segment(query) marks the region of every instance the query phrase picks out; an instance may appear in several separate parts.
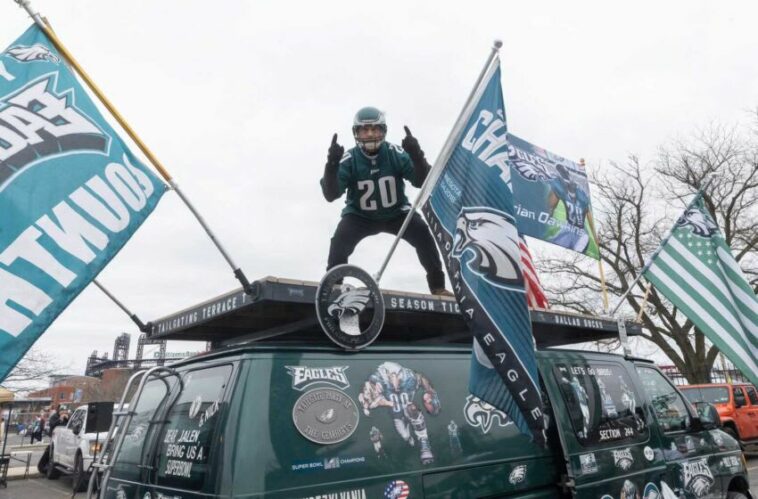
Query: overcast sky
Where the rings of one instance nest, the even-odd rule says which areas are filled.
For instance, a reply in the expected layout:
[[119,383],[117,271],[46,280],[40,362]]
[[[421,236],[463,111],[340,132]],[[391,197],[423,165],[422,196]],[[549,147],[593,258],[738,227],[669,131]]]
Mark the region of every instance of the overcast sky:
[[[327,204],[318,185],[331,135],[336,132],[345,148],[352,147],[351,117],[361,106],[374,105],[387,111],[389,141],[399,143],[408,124],[431,159],[435,158],[496,38],[502,39],[501,62],[508,128],[521,137],[570,159],[586,158],[589,169],[599,169],[634,152],[649,161],[659,145],[714,120],[730,124],[746,121],[758,102],[758,2],[751,0],[716,3],[707,1],[579,2],[267,2],[34,0],[33,5],[50,20],[60,38],[131,123],[189,196],[251,280],[268,275],[319,281],[325,269],[329,240],[338,220],[343,200]],[[237,287],[230,269],[175,193],[168,192],[147,221],[98,279],[145,321],[155,319]],[[71,304],[36,344],[73,372],[81,373],[92,350],[111,352],[117,333],[132,332],[132,356],[139,333],[131,321],[92,285]],[[403,242],[384,275],[382,287],[426,291],[425,276],[411,248]],[[0,46],[9,46],[31,22],[12,0],[0,2]],[[351,261],[375,273],[391,243],[389,235],[364,240]],[[168,351],[202,350],[203,343],[169,343]],[[545,247],[533,244],[536,260]]]

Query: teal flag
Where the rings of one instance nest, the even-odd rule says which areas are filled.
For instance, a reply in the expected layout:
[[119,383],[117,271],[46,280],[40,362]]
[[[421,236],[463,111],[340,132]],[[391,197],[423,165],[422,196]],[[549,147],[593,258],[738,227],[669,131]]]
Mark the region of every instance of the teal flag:
[[56,50],[38,27],[32,26],[0,55],[0,382],[4,379],[32,345],[66,307],[107,264],[153,210],[166,188],[129,150],[99,112]]
[[473,105],[462,117],[463,126],[459,135],[451,134],[453,148],[450,155],[440,167],[439,175],[422,210],[446,263],[449,276],[464,318],[474,337],[469,388],[472,394],[508,414],[520,431],[541,445],[545,444],[546,438],[539,379],[521,259],[520,243],[509,182],[507,128],[499,62],[497,57],[474,96]]
[[758,387],[758,299],[747,281],[717,225],[704,205],[700,193],[678,220],[669,238],[663,242],[650,263],[644,275],[661,293],[684,313],[742,372]]

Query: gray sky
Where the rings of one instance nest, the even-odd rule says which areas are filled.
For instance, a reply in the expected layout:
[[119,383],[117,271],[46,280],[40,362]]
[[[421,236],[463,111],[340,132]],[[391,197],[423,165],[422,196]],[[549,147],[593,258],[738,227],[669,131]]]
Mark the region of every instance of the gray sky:
[[[727,123],[745,122],[748,110],[758,105],[758,38],[755,34],[758,3],[752,0],[718,3],[703,1],[637,2],[623,6],[616,2],[379,2],[254,2],[34,0],[33,5],[49,19],[59,36],[157,155],[198,208],[251,280],[270,275],[318,281],[324,272],[330,235],[338,222],[342,201],[326,204],[318,186],[331,136],[336,131],[346,149],[354,145],[350,130],[353,113],[363,105],[375,105],[387,111],[389,141],[400,143],[404,123],[410,127],[431,159],[437,155],[496,37],[502,39],[501,64],[509,130],[568,159],[587,158],[588,169],[598,169],[633,152],[648,161],[659,145],[714,120]],[[168,192],[150,218],[100,276],[99,280],[147,322],[237,287],[231,271],[175,193]],[[130,320],[92,285],[69,306],[36,345],[80,373],[91,350],[111,351],[116,334],[129,331],[135,346],[138,332]],[[402,243],[385,274],[381,286],[425,292],[423,272],[411,248]],[[31,22],[12,0],[0,2],[0,44],[6,48]],[[388,235],[364,240],[351,261],[375,273],[392,240]],[[169,343],[169,352],[203,348],[203,344]],[[536,242],[532,247],[536,260],[546,248]]]

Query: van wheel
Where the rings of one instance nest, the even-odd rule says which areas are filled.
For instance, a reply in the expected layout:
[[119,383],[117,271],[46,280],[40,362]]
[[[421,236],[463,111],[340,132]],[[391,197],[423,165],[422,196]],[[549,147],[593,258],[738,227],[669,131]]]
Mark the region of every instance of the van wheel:
[[727,494],[727,499],[748,499],[747,496],[740,492],[736,491],[729,491]]
[[54,448],[51,442],[49,449],[49,459],[46,470],[46,478],[52,480],[56,479],[60,477],[60,471],[55,467],[54,454]]
[[72,478],[72,488],[74,492],[82,492],[86,490],[88,484],[87,481],[87,473],[84,469],[83,460],[81,454],[77,452],[75,459],[74,468]]

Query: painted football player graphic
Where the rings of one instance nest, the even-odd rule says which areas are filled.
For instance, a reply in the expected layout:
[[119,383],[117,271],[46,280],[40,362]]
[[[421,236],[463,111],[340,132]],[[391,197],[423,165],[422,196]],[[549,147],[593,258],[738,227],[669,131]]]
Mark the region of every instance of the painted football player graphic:
[[[414,187],[421,187],[429,171],[430,167],[417,140],[406,126],[402,147],[385,142],[387,127],[384,113],[373,107],[364,107],[356,113],[353,124],[353,133],[357,145],[346,152],[338,142],[335,133],[328,151],[328,158],[321,183],[323,194],[328,203],[338,199],[346,192],[346,204],[339,223],[331,240],[327,269],[346,263],[360,241],[367,237],[381,233],[397,234],[410,209],[410,204],[405,194],[405,181],[409,181]],[[419,259],[426,272],[427,283],[432,294],[452,296],[445,288],[445,279],[440,256],[430,231],[423,219],[418,213],[414,213],[402,238],[415,248]]]
[[592,224],[592,215],[590,209],[590,201],[586,193],[579,187],[566,166],[559,163],[556,167],[557,175],[550,180],[549,184],[551,189],[548,200],[548,204],[552,215],[560,200],[565,205],[566,222],[549,241],[556,244],[583,253],[587,250],[589,243],[589,236],[585,226],[585,218]]
[[570,380],[565,377],[562,378],[562,382],[568,383],[575,396],[579,406],[582,418],[582,430],[577,432],[580,438],[587,438],[590,420],[589,400],[585,389],[576,377],[572,376]]
[[383,436],[380,430],[376,426],[372,426],[369,435],[371,441],[376,454],[377,454],[377,458],[382,459],[387,457],[382,445]]
[[433,415],[439,414],[441,407],[438,396],[431,383],[424,375],[394,362],[383,362],[364,384],[359,400],[363,407],[364,415],[371,416],[371,410],[381,407],[385,407],[390,411],[395,429],[401,438],[410,446],[415,446],[417,440],[419,444],[421,464],[429,464],[433,462],[434,458],[427,431],[424,413],[416,403],[416,395],[419,390],[423,392],[422,399],[424,408],[427,413]]

